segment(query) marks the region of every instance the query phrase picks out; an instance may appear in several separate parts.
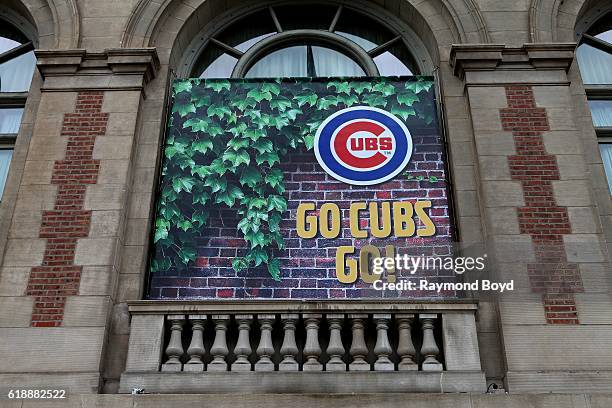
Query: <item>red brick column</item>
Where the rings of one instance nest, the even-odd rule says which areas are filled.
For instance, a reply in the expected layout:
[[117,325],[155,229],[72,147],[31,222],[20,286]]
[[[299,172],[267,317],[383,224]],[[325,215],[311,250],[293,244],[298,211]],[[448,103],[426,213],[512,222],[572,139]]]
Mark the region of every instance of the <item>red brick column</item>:
[[531,235],[534,247],[536,262],[528,264],[529,279],[533,293],[542,293],[547,323],[553,324],[578,324],[578,314],[573,293],[584,291],[577,263],[567,263],[563,235],[572,233],[567,208],[556,205],[551,181],[560,179],[559,170],[555,156],[547,153],[544,144],[542,133],[549,130],[547,114],[545,109],[536,107],[532,88],[528,86],[505,86],[508,108],[501,109],[501,118],[503,129],[512,132],[517,154],[508,157],[511,179],[521,181],[526,207],[519,208],[518,213],[520,233]]
[[30,325],[37,327],[56,327],[62,324],[66,297],[78,294],[82,267],[74,263],[77,240],[89,236],[91,211],[84,210],[84,201],[87,184],[96,184],[100,167],[99,160],[93,160],[93,151],[96,138],[105,134],[109,114],[101,112],[103,97],[103,92],[80,92],[77,97],[75,113],[65,113],[61,134],[68,137],[65,159],[56,161],[53,170],[51,183],[59,185],[53,210],[44,212],[39,236],[47,240],[42,266],[32,267],[26,294],[36,297]]

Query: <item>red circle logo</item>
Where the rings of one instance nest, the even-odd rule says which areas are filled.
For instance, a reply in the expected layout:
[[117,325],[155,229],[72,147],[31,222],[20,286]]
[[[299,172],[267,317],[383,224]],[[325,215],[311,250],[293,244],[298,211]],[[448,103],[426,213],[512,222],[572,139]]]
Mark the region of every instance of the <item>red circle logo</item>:
[[357,170],[371,170],[379,167],[385,164],[392,156],[395,149],[395,142],[393,134],[383,125],[374,121],[356,120],[345,124],[344,126],[340,127],[333,137],[334,152],[337,157],[344,165]]

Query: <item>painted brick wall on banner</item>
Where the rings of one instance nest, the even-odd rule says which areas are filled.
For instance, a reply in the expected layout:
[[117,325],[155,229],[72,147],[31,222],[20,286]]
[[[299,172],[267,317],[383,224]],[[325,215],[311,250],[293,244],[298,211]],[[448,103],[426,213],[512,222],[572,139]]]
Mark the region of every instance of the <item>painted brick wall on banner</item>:
[[[351,185],[334,179],[318,163],[312,151],[304,145],[282,157],[279,168],[283,171],[288,209],[284,214],[280,229],[286,248],[273,250],[280,261],[281,279],[274,281],[264,266],[237,271],[232,266],[232,260],[247,253],[247,244],[237,226],[241,218],[236,211],[223,204],[207,205],[209,210],[207,224],[198,230],[198,235],[195,239],[196,257],[185,268],[175,267],[151,272],[148,298],[155,299],[199,298],[281,298],[304,299],[393,297],[423,297],[456,296],[454,292],[398,291],[374,291],[372,284],[359,281],[352,284],[340,283],[336,276],[336,249],[341,246],[355,246],[355,253],[346,257],[359,260],[359,249],[369,244],[378,247],[383,255],[387,245],[393,245],[397,254],[446,256],[451,254],[453,238],[452,224],[450,216],[443,140],[437,125],[434,112],[433,120],[426,122],[416,114],[404,117],[414,145],[411,159],[404,171],[394,178],[381,184],[366,186]],[[373,238],[370,233],[367,239],[354,238],[349,227],[349,206],[356,202],[389,202],[407,201],[414,203],[419,200],[429,200],[433,206],[426,211],[436,227],[435,236],[399,238],[392,235],[386,238]],[[297,207],[304,202],[314,203],[317,209],[324,203],[335,203],[341,210],[342,228],[338,238],[328,239],[318,235],[311,239],[300,238],[296,229]],[[457,277],[452,271],[432,270],[410,275],[404,271],[398,271],[397,279],[407,278],[416,280],[425,274],[439,282],[452,281]],[[369,230],[369,211],[361,211],[359,222],[361,229]],[[421,101],[431,98],[428,110],[435,107],[433,86],[426,95],[419,95]],[[328,110],[330,114],[344,106],[339,104]],[[392,110],[394,105],[385,100],[387,110]],[[238,182],[228,173],[229,183]],[[390,95],[387,100],[397,100],[396,95]],[[181,115],[174,112],[176,119]],[[318,213],[312,210],[309,215]],[[160,257],[159,249],[155,256]]]

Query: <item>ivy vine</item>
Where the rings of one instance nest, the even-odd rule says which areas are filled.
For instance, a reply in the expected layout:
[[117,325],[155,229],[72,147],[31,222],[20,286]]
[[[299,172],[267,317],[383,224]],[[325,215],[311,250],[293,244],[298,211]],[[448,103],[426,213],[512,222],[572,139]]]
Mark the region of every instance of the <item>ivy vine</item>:
[[413,77],[406,81],[389,78],[316,80],[303,79],[283,80],[216,80],[188,79],[174,81],[172,93],[173,103],[167,131],[154,237],[155,253],[151,266],[153,272],[184,268],[197,257],[195,241],[208,221],[211,207],[225,206],[236,210],[240,218],[237,227],[249,247],[245,256],[233,258],[232,265],[236,271],[265,264],[274,280],[280,280],[280,261],[272,255],[275,248],[284,249],[284,244],[279,225],[287,208],[283,171],[277,167],[288,152],[301,148],[312,149],[315,132],[325,118],[337,110],[352,106],[363,105],[384,108],[404,120],[418,118],[428,124],[436,120],[432,98],[420,98],[418,94],[433,92],[431,77]]

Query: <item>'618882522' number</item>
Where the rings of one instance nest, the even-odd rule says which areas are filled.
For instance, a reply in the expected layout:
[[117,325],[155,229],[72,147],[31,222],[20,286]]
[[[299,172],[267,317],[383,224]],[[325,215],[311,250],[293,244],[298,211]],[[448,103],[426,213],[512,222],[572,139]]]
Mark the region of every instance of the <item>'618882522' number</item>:
[[58,389],[10,389],[7,394],[8,399],[66,399],[66,390]]

